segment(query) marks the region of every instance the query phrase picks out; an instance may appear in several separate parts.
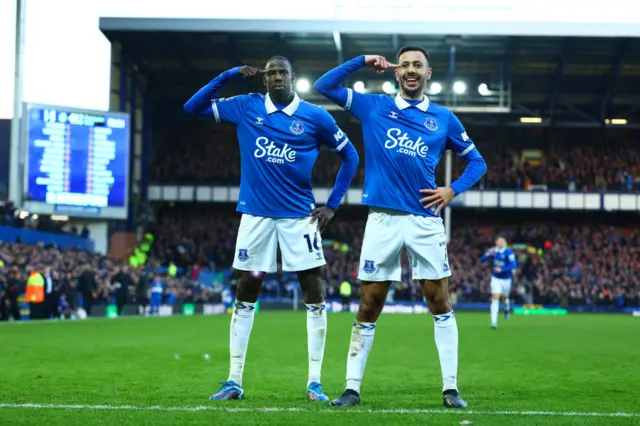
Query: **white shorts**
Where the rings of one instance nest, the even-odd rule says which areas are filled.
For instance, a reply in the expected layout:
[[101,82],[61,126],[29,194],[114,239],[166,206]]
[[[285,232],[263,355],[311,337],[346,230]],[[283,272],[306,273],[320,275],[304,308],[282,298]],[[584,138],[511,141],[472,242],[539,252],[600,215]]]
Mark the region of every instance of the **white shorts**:
[[499,294],[504,296],[508,296],[511,291],[512,279],[508,278],[506,279],[502,279],[492,276],[490,282],[491,294]]
[[238,231],[233,268],[239,270],[272,273],[277,271],[277,250],[279,245],[282,256],[282,271],[302,271],[325,265],[325,261],[320,233],[317,228],[317,222],[310,224],[311,217],[299,218],[269,218],[243,214]]
[[402,275],[401,256],[403,248],[407,250],[414,280],[437,280],[451,275],[448,259],[445,230],[442,219],[434,217],[427,217],[391,210],[372,208],[369,213],[362,245],[358,278],[363,281],[379,282],[384,281],[400,281]]

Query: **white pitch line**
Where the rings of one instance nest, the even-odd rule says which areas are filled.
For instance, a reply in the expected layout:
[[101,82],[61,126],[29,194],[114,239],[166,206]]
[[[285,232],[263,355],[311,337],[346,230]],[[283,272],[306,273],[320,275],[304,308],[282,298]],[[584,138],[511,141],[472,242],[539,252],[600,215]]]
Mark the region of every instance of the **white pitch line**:
[[345,410],[337,409],[318,410],[292,407],[224,407],[212,405],[190,406],[157,406],[113,405],[57,404],[19,403],[0,403],[0,408],[10,408],[17,409],[21,408],[42,409],[94,410],[131,411],[187,412],[207,411],[233,413],[244,412],[273,412],[277,413],[296,412],[307,412],[317,414],[325,413],[329,414],[334,413],[392,414],[447,414],[462,415],[511,416],[547,416],[570,417],[597,417],[610,418],[614,417],[633,418],[640,418],[640,412],[587,412],[565,411],[540,411],[514,410],[492,411],[470,410],[432,409],[348,409]]

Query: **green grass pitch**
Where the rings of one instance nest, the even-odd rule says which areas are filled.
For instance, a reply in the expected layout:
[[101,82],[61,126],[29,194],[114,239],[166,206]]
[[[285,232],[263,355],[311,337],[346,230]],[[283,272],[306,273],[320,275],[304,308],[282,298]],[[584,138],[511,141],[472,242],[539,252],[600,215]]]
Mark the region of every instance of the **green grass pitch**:
[[[474,425],[640,425],[640,318],[615,315],[571,315],[564,317],[512,317],[496,330],[489,328],[489,313],[457,313],[460,335],[459,387],[470,408],[462,411],[449,411],[442,406],[439,363],[433,337],[433,322],[429,315],[382,314],[363,382],[361,407],[349,410],[337,410],[305,399],[307,369],[305,312],[261,312],[256,315],[244,376],[246,400],[215,402],[207,400],[228,373],[229,316],[100,319],[48,323],[0,324],[0,425],[107,425],[142,424],[271,425],[384,424],[457,425],[466,420]],[[328,336],[322,382],[329,397],[336,397],[343,391],[347,351],[353,314],[329,314]]]

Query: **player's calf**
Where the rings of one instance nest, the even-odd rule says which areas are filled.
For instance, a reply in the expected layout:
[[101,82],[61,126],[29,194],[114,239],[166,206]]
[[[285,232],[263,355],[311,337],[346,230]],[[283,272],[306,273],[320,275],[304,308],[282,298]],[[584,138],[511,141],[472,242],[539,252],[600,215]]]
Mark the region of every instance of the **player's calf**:
[[498,319],[500,303],[500,294],[493,294],[491,303],[490,308],[491,325],[493,329],[497,328],[498,324]]
[[356,319],[353,325],[348,355],[346,389],[344,393],[329,405],[338,407],[360,404],[360,388],[369,353],[373,342],[377,320],[384,306],[390,282],[362,282],[360,304]]
[[230,363],[228,380],[221,383],[221,388],[209,399],[218,400],[243,399],[244,391],[242,387],[243,374],[249,340],[254,320],[256,303],[259,296],[262,283],[262,274],[255,274],[249,271],[238,271],[238,282],[235,305],[230,324]]
[[502,297],[504,305],[504,319],[507,320],[509,315],[511,312],[511,303],[510,299],[508,295]]
[[321,373],[326,341],[327,323],[325,299],[325,288],[323,276],[323,271],[321,267],[317,267],[309,270],[298,272],[298,276],[306,306],[307,312],[307,330],[309,371],[307,385],[307,399],[315,401],[328,401],[328,397],[324,394],[321,383]]
[[455,315],[453,311],[448,288],[448,277],[435,280],[423,280],[423,292],[427,303],[434,319],[434,335],[440,361],[443,380],[443,402],[445,406],[452,408],[465,408],[467,403],[459,396],[457,385],[458,353],[458,330]]

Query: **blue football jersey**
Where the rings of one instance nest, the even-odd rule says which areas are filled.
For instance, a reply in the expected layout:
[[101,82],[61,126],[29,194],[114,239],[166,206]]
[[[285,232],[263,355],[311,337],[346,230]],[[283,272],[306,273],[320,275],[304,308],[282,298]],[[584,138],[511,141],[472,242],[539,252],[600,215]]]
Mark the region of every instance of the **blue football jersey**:
[[312,191],[311,174],[322,144],[336,151],[340,151],[349,142],[347,137],[327,111],[320,107],[306,102],[296,94],[292,102],[280,111],[266,94],[249,94],[226,98],[212,100],[212,107],[215,121],[233,123],[236,127],[241,157],[241,180],[237,211],[257,216],[277,218],[295,218],[308,216],[315,207],[315,201]]
[[[512,279],[512,272],[517,266],[516,256],[512,249],[506,247],[502,249],[494,248],[493,255],[493,259],[491,271],[493,277],[501,279]],[[481,262],[487,260],[491,255],[487,253],[481,258]],[[501,272],[496,272],[495,269],[497,267],[501,268]]]
[[156,279],[152,281],[151,289],[151,293],[159,294],[163,293],[165,286],[164,282],[162,280]]
[[427,210],[419,200],[425,196],[418,192],[422,189],[436,189],[435,170],[445,150],[449,148],[460,156],[470,153],[475,147],[458,118],[449,109],[430,102],[426,95],[423,101],[414,106],[398,95],[394,98],[385,95],[363,94],[348,89],[348,96],[344,108],[349,111],[361,121],[365,146],[365,181],[361,204],[373,207],[385,208],[425,216],[435,216],[435,208]]

